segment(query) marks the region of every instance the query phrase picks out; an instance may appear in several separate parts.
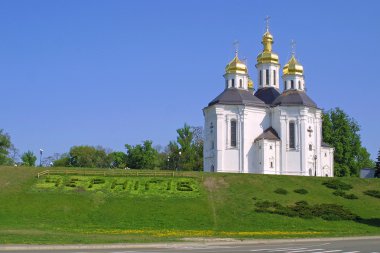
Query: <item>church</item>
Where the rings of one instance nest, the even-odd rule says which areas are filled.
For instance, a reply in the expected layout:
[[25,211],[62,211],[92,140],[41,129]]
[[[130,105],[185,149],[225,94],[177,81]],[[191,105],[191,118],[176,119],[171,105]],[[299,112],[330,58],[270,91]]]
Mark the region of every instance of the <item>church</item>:
[[322,111],[317,105],[307,94],[303,66],[297,61],[294,51],[289,61],[282,69],[282,82],[280,78],[280,71],[279,56],[272,51],[273,37],[268,27],[262,38],[263,50],[257,57],[256,65],[258,80],[257,90],[255,90],[253,82],[249,75],[247,65],[239,59],[237,49],[235,53],[235,57],[226,65],[224,77],[224,90],[203,109],[205,122],[204,129],[205,134],[204,151],[204,171],[209,172],[249,173],[266,174],[333,177],[333,163],[334,149],[322,141]]

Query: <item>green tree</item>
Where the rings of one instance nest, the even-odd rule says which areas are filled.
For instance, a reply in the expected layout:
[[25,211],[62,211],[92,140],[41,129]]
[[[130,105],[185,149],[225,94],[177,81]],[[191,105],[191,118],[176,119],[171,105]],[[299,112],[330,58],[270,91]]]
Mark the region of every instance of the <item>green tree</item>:
[[23,153],[21,157],[21,158],[23,165],[28,166],[33,166],[34,168],[35,164],[35,163],[37,159],[37,158],[32,151],[28,151],[24,153]]
[[375,167],[375,177],[380,178],[380,148],[378,154],[378,155]]
[[8,157],[9,153],[9,150],[13,147],[11,141],[10,136],[1,129],[0,130],[0,165],[9,165],[13,163],[12,159]]
[[142,145],[140,144],[133,146],[128,144],[124,144],[127,150],[126,161],[126,165],[131,168],[134,169],[153,169],[158,168],[159,164],[159,161],[158,154],[157,150],[153,148],[152,143],[153,142],[149,140],[145,140]]
[[70,161],[70,155],[67,153],[63,153],[65,154],[62,154],[59,158],[54,160],[53,162],[53,166],[56,167],[69,167],[71,166]]
[[335,148],[334,157],[334,166],[335,176],[358,176],[361,168],[368,167],[373,167],[373,163],[370,158],[370,155],[364,147],[362,147],[360,136],[359,134],[360,128],[357,122],[352,118],[347,115],[344,111],[339,108],[336,108],[323,114],[323,126],[322,130],[323,140]]
[[203,131],[201,127],[192,127],[185,123],[183,128],[177,129],[177,142],[170,142],[168,146],[168,154],[170,158],[168,162],[168,168],[172,169],[185,170],[203,170]]
[[99,168],[105,168],[110,167],[110,163],[107,156],[105,149],[99,146],[100,147],[86,146],[74,146],[70,149],[69,153],[70,161],[70,165],[74,167],[78,167]]
[[126,166],[126,162],[127,156],[124,152],[113,152],[109,154],[108,155],[108,159],[112,168],[124,168]]

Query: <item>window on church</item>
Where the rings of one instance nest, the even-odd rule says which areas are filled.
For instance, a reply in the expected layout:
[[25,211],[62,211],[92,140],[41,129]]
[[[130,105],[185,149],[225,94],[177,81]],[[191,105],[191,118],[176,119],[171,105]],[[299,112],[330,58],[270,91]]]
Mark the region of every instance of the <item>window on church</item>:
[[210,126],[210,132],[212,135],[213,132],[213,127],[214,129],[213,124],[211,121]]
[[294,82],[295,81],[291,80],[291,89],[294,89]]
[[266,69],[266,84],[269,85],[269,69]]
[[295,124],[294,122],[290,122],[289,125],[289,148],[291,149],[295,149]]
[[227,89],[228,87],[228,81],[227,79],[225,83],[226,87]]
[[272,151],[272,146],[270,144],[270,148]]
[[235,84],[234,79],[231,79],[232,84],[231,82],[232,85],[230,86],[235,87]]
[[260,85],[262,85],[262,70],[260,70]]
[[275,86],[276,84],[276,70],[273,70],[273,82]]
[[312,146],[313,145],[309,144],[309,151],[312,151]]
[[231,123],[231,144],[230,142],[231,147],[236,147],[237,140],[236,123],[237,123],[236,120],[232,120]]
[[287,83],[288,82],[284,81],[284,87],[286,91],[288,87],[287,88]]
[[301,81],[298,81],[298,87],[301,91]]
[[325,153],[325,157],[327,157],[327,153]]
[[239,83],[240,88],[242,88],[243,84],[242,86],[242,78],[241,80],[240,78]]
[[273,168],[273,162],[270,162],[270,168]]
[[211,148],[213,151],[214,147],[214,141],[211,141]]

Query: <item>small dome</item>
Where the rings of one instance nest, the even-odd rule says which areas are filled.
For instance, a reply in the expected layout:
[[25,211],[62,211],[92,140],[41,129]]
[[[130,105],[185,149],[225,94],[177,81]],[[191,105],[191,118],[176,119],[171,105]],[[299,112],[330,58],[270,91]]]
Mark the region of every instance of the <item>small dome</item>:
[[264,34],[262,38],[263,43],[265,41],[271,41],[273,44],[273,37],[269,31],[268,29]]
[[248,81],[248,89],[253,89],[253,82],[251,78],[249,78]]
[[300,65],[293,54],[291,58],[288,62],[284,67],[283,70],[283,74],[286,75],[303,75],[303,67],[301,64]]
[[248,72],[247,66],[241,61],[239,59],[237,55],[238,54],[236,54],[233,60],[228,64],[227,65],[225,69],[226,73],[229,74],[233,73],[234,75],[235,73],[242,74],[247,74]]

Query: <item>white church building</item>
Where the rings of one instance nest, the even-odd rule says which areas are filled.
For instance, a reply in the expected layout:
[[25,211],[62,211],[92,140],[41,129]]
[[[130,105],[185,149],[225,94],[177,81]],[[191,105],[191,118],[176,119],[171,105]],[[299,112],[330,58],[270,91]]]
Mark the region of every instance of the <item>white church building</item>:
[[333,161],[334,149],[322,141],[322,111],[306,92],[303,67],[296,59],[294,53],[282,70],[282,83],[280,79],[280,67],[278,55],[272,51],[273,38],[268,29],[262,37],[263,50],[257,57],[257,66],[258,84],[257,91],[254,90],[253,83],[249,76],[246,64],[239,60],[237,50],[233,59],[226,67],[224,76],[225,80],[224,91],[209,103],[203,110],[205,120],[204,165],[204,171],[214,172],[248,173],[311,176],[333,176]]

